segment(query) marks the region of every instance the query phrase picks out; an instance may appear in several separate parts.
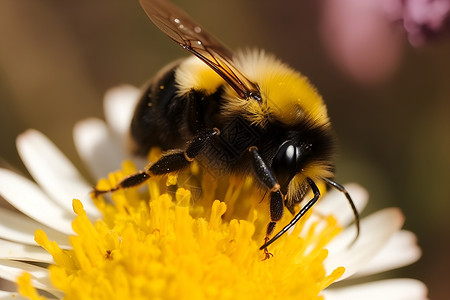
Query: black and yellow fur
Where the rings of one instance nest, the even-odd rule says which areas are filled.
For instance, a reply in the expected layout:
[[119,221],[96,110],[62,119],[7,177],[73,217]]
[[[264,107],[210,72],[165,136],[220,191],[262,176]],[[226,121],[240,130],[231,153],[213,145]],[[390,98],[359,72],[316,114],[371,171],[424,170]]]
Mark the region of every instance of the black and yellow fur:
[[[164,0],[141,0],[141,4],[152,21],[168,36],[195,56],[174,62],[158,73],[147,85],[137,106],[131,124],[130,135],[135,153],[145,155],[155,145],[167,151],[160,160],[147,166],[145,170],[125,178],[115,187],[106,191],[93,190],[96,195],[141,184],[150,177],[178,171],[186,167],[194,160],[217,174],[250,175],[254,176],[261,189],[268,192],[271,221],[267,227],[263,248],[268,259],[271,255],[266,248],[295,224],[318,199],[321,193],[316,183],[323,182],[342,191],[351,204],[359,230],[359,217],[351,198],[342,186],[334,182],[334,139],[325,104],[316,89],[305,76],[263,51],[253,50],[242,51],[234,55],[183,12]],[[290,223],[272,237],[276,223],[283,216],[284,206],[295,216]],[[308,190],[313,191],[313,196],[296,214],[294,207],[303,200]]]

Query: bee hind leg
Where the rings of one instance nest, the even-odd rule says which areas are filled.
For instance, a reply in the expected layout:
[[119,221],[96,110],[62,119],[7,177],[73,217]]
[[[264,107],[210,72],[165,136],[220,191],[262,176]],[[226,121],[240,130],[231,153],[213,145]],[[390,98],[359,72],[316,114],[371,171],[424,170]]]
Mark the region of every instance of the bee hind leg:
[[98,190],[98,189],[94,187],[92,192],[94,196],[96,198],[101,195],[106,193],[113,192],[120,189],[124,189],[142,184],[144,182],[149,178],[150,178],[150,174],[144,171],[139,171],[139,172],[128,176],[119,181],[116,186],[110,189],[106,190]]
[[200,132],[190,141],[186,150],[174,150],[164,155],[156,162],[147,166],[144,171],[140,171],[134,174],[128,176],[119,181],[115,187],[107,190],[99,190],[94,188],[92,192],[95,197],[107,193],[140,185],[150,178],[152,176],[164,175],[181,170],[189,165],[204,148],[213,136],[217,135],[220,133],[218,129],[214,128]]

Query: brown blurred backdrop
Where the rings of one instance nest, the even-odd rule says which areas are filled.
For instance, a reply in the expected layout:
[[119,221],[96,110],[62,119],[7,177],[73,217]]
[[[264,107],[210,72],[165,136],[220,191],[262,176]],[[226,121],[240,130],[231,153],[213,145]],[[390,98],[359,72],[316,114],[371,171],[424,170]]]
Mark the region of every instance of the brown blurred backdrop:
[[[358,181],[369,190],[371,202],[364,214],[386,206],[400,206],[406,215],[405,228],[416,232],[424,254],[420,262],[387,275],[418,278],[428,284],[430,299],[444,299],[450,295],[450,122],[450,39],[435,40],[420,48],[412,48],[400,34],[401,54],[393,71],[382,78],[368,82],[355,79],[342,70],[325,48],[319,32],[322,9],[319,1],[245,1],[239,0],[217,1],[192,0],[179,5],[223,41],[232,49],[257,46],[272,52],[309,77],[323,95],[340,142],[337,177],[340,182]],[[108,88],[121,83],[142,84],[160,68],[170,61],[187,54],[159,32],[149,21],[136,1],[103,0],[91,1],[61,1],[51,0],[29,1],[1,0],[0,5],[0,163],[24,171],[15,149],[15,137],[27,128],[36,128],[51,138],[74,163],[81,164],[72,143],[72,127],[78,120],[92,116],[102,117],[102,96]],[[348,209],[344,201],[342,209]]]

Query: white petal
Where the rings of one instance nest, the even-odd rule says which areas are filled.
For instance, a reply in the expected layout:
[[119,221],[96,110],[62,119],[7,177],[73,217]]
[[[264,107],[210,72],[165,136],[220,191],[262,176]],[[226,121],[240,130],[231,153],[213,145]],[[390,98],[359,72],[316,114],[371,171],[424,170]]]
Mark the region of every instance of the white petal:
[[[345,226],[352,222],[354,218],[353,212],[345,196],[342,192],[336,190],[332,190],[323,197],[323,198],[319,200],[317,205],[314,207],[314,211],[322,215],[328,215],[332,214],[338,221],[341,226]],[[358,212],[361,212],[365,207],[368,201],[368,192],[361,186],[355,183],[351,183],[344,186],[352,198],[354,203],[357,208]]]
[[384,246],[394,233],[400,229],[404,222],[404,218],[400,210],[396,208],[386,208],[375,213],[365,218],[361,222],[361,234],[354,244],[350,247],[355,235],[355,225],[348,228],[334,239],[327,247],[329,250],[330,255],[325,262],[325,266],[328,272],[332,271],[339,266],[344,266],[346,270],[343,276],[338,280],[342,280],[354,274],[365,266],[369,260],[373,258]]
[[73,234],[70,220],[76,217],[74,213],[71,214],[50,200],[50,198],[41,191],[36,184],[25,178],[9,170],[4,169],[0,169],[0,194],[12,205],[33,219],[58,231],[68,234]]
[[29,130],[17,137],[17,146],[19,154],[26,167],[34,179],[54,201],[69,212],[72,212],[72,200],[75,198],[81,200],[88,214],[94,217],[99,217],[100,213],[95,207],[92,202],[89,195],[92,188],[83,178],[77,170],[58,148],[46,137],[41,133],[35,130]]
[[46,268],[41,267],[17,261],[7,260],[0,259],[0,277],[10,281],[15,282],[18,277],[25,272],[31,273],[32,279],[32,285],[39,289],[45,290],[53,294],[53,295],[61,297],[63,295],[62,292],[54,288],[49,280],[48,271]]
[[142,158],[128,156],[126,149],[126,145],[120,143],[111,131],[102,120],[91,118],[77,123],[74,129],[74,141],[77,149],[81,157],[95,178],[104,178],[111,172],[121,169],[121,165],[125,158],[131,159],[134,162],[138,169],[144,167],[147,162]]
[[135,107],[139,99],[141,93],[140,89],[133,86],[124,84],[110,89],[106,92],[104,100],[104,110],[106,122],[111,130],[116,134],[119,139],[119,142],[124,145],[126,141]]
[[364,276],[379,273],[409,265],[417,261],[421,255],[421,250],[417,243],[417,239],[414,233],[403,230],[394,234],[383,248],[355,275],[358,276]]
[[89,169],[96,179],[99,178],[106,177],[111,172],[120,169],[122,162],[126,156],[123,146],[119,143],[103,121],[99,119],[91,118],[77,123],[74,129],[74,141],[79,154]]
[[26,300],[29,299],[21,296],[17,293],[16,292],[0,291],[0,300]]
[[427,288],[422,282],[412,279],[391,279],[389,280],[385,280],[350,286],[342,288],[329,288],[322,292],[325,300],[377,300],[381,299],[386,300],[427,300]]
[[50,240],[55,241],[60,245],[60,247],[66,248],[70,245],[68,240],[68,236],[52,229],[27,217],[26,216],[0,207],[0,237],[9,240],[30,245],[36,245],[34,238],[34,234],[37,229],[41,229],[45,231]]
[[23,261],[32,261],[37,262],[52,263],[54,262],[52,256],[46,251],[42,248],[38,246],[25,245],[4,240],[0,239],[0,259],[16,260]]

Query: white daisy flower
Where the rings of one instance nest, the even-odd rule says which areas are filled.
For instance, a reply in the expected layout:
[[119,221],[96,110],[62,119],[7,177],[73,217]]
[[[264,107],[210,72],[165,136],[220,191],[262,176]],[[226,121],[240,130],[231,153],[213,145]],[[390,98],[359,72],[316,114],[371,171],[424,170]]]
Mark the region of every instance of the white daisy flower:
[[[218,183],[229,188],[222,202],[215,201],[214,193],[205,196],[207,201],[189,205],[191,197],[189,189],[177,188],[175,195],[163,194],[161,180],[149,180],[147,191],[125,190],[115,192],[110,202],[99,199],[93,202],[90,196],[91,186],[48,138],[34,130],[29,130],[17,138],[18,151],[34,182],[9,170],[0,169],[0,195],[24,214],[0,208],[0,277],[5,280],[18,283],[20,293],[0,291],[0,299],[21,298],[42,299],[38,297],[74,299],[181,298],[263,298],[342,299],[427,299],[427,290],[422,282],[412,279],[392,279],[334,288],[332,282],[379,273],[413,263],[421,256],[413,233],[401,229],[404,220],[399,208],[388,208],[377,212],[361,220],[361,234],[356,243],[349,247],[356,233],[351,210],[342,208],[343,199],[340,193],[332,191],[319,201],[311,215],[305,216],[291,234],[283,237],[271,246],[272,258],[262,261],[263,253],[257,249],[262,237],[258,234],[267,216],[260,211],[266,202],[259,203],[260,208],[250,209],[248,219],[236,221],[232,211],[245,201],[260,200],[260,196],[254,194],[250,180]],[[113,172],[109,179],[100,181],[98,185],[111,185],[124,174],[134,172],[132,162],[121,163],[126,159],[126,135],[135,104],[139,96],[139,90],[131,86],[122,86],[109,91],[105,98],[106,122],[98,119],[85,120],[76,125],[74,132],[75,143],[81,157],[96,179]],[[368,199],[368,193],[358,184],[349,184],[345,186],[351,194],[359,211],[363,209]],[[136,166],[145,166],[145,160],[135,160]],[[205,189],[214,184],[202,178]],[[231,217],[221,219],[225,211],[231,212]],[[123,172],[114,171],[122,168]]]

